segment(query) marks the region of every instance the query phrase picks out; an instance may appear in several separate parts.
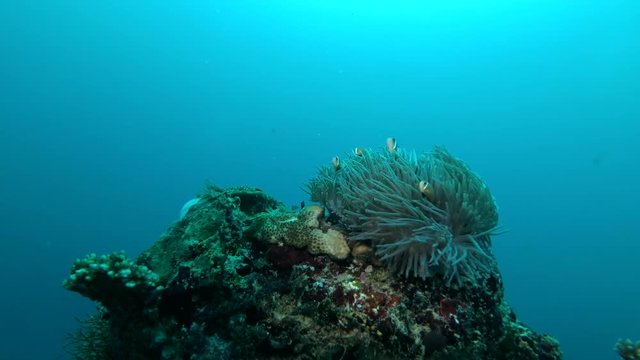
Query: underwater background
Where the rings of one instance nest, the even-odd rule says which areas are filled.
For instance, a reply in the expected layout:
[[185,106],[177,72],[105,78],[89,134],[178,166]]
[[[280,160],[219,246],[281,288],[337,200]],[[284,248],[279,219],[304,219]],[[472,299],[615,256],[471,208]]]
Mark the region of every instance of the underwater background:
[[0,359],[65,359],[65,337],[95,305],[60,287],[74,259],[86,254],[125,250],[131,258],[152,244],[179,214],[179,209],[209,181],[219,186],[248,185],[259,187],[289,205],[308,200],[302,188],[320,166],[358,146],[383,147],[386,137],[395,136],[400,147],[422,152],[441,144],[470,165],[490,186],[500,208],[500,224],[509,231],[494,238],[493,245],[505,283],[507,299],[524,323],[558,338],[566,359],[618,359],[612,348],[618,337],[640,338],[640,238],[638,234],[640,190],[640,1],[227,1],[159,2],[35,1],[4,1],[0,6],[0,282]]

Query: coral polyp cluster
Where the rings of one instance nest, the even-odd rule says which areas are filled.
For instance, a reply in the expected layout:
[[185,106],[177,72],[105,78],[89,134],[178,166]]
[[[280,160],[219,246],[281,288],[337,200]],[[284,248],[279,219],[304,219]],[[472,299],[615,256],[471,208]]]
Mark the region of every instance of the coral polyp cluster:
[[335,259],[344,259],[348,257],[350,250],[343,232],[324,226],[324,217],[325,209],[315,204],[304,208],[298,213],[279,209],[258,215],[253,219],[252,224],[246,231],[249,237],[271,244],[281,244],[305,249],[312,254],[326,254]]
[[390,269],[399,274],[425,279],[436,273],[442,276],[448,285],[468,283],[475,284],[496,266],[489,249],[490,237],[497,227],[498,214],[495,202],[486,184],[460,160],[452,156],[443,148],[436,147],[433,151],[418,156],[414,153],[397,149],[394,144],[381,151],[360,148],[350,157],[341,161],[339,167],[328,165],[320,169],[318,176],[309,182],[308,191],[312,199],[326,206],[348,232],[351,241],[364,241],[372,244],[377,255],[389,265]]

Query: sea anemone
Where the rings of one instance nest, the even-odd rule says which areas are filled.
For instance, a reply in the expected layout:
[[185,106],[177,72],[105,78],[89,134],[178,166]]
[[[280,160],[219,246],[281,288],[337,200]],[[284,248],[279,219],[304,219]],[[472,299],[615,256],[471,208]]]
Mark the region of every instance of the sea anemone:
[[400,149],[376,151],[366,149],[341,161],[340,168],[329,165],[320,168],[317,177],[311,180],[307,189],[312,200],[322,203],[348,231],[350,241],[369,242],[374,247],[376,255],[386,262],[390,270],[406,277],[426,278],[439,274],[449,286],[453,283],[461,285],[467,282],[474,284],[494,268],[494,260],[489,249],[490,237],[497,227],[498,216],[496,204],[488,188],[481,179],[460,160],[449,154],[444,148],[436,147],[433,151],[420,155]]

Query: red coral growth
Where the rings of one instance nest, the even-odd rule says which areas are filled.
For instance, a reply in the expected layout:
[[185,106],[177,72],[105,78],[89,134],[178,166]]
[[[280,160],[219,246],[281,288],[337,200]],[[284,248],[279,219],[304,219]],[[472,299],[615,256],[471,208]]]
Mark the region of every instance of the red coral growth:
[[310,261],[313,257],[305,250],[300,250],[287,246],[271,246],[267,251],[265,255],[266,259],[278,270],[290,270],[294,265]]
[[336,285],[335,289],[331,295],[334,303],[338,306],[342,306],[346,304],[350,304],[356,293],[356,291],[352,290],[345,290],[342,286]]
[[465,319],[466,318],[464,314],[463,303],[457,299],[445,298],[440,300],[439,305],[439,314],[442,320],[445,321],[449,328],[453,329],[458,328]]
[[444,319],[448,319],[456,313],[458,305],[459,305],[459,301],[452,299],[441,299],[439,305],[440,303],[439,312],[440,316]]

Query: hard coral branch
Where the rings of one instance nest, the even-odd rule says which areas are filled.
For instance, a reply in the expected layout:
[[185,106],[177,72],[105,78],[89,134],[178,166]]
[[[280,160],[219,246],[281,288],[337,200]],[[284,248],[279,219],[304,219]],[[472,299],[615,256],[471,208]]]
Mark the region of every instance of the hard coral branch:
[[120,313],[134,311],[143,307],[150,298],[158,291],[163,289],[158,283],[159,277],[144,265],[138,265],[126,258],[125,253],[111,253],[113,254],[98,256],[94,254],[90,254],[74,263],[69,278],[64,281],[63,285],[66,289],[77,292],[90,299],[99,302],[111,312]]

